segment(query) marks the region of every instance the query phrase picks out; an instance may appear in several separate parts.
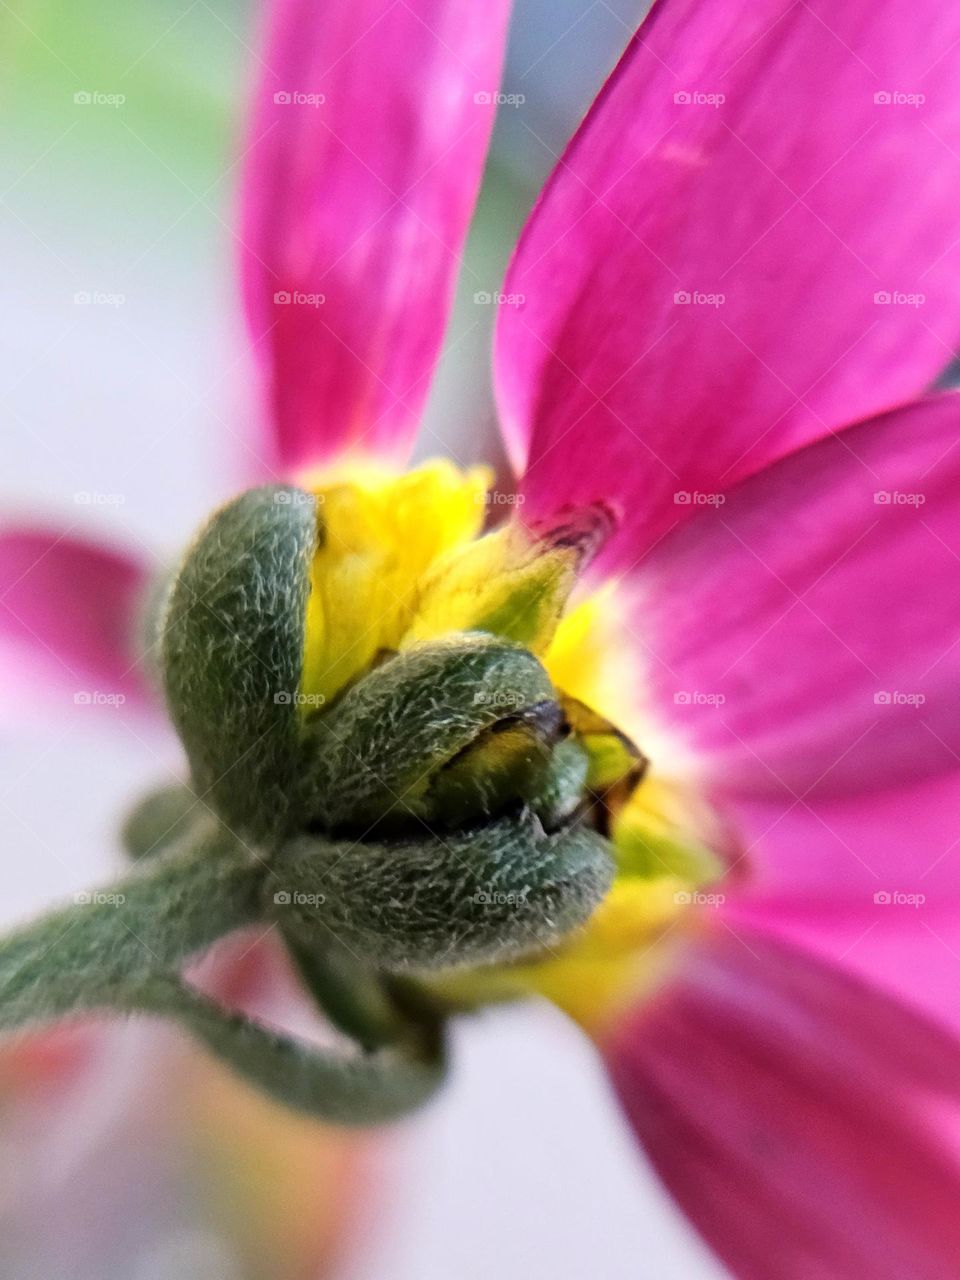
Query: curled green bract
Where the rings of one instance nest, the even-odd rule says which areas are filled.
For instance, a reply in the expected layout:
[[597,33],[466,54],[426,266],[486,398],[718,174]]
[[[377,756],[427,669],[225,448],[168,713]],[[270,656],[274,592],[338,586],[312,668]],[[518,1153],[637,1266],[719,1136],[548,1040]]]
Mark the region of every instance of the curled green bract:
[[[584,923],[609,889],[614,868],[608,842],[584,820],[590,761],[540,660],[516,642],[481,631],[455,633],[386,654],[319,710],[301,694],[312,559],[325,536],[322,505],[298,488],[273,486],[249,491],[216,512],[197,536],[154,608],[163,690],[189,762],[190,783],[149,796],[128,819],[123,836],[137,867],[119,884],[63,909],[0,942],[0,1030],[90,1010],[140,1011],[172,1017],[235,1070],[288,1105],[343,1123],[376,1122],[401,1114],[429,1096],[443,1076],[443,1008],[420,980],[425,974],[539,956]],[[182,981],[183,964],[230,931],[255,922],[276,924],[311,999],[357,1047],[347,1055],[321,1051],[221,1008]]]
[[214,514],[189,547],[171,588],[160,624],[160,647],[163,684],[171,717],[187,752],[194,789],[238,832],[270,843],[288,827],[300,760],[300,724],[295,703],[302,668],[310,563],[319,536],[316,504],[307,493],[281,485],[249,490]]
[[267,885],[269,904],[280,922],[293,921],[301,932],[312,924],[324,928],[358,954],[391,971],[429,970],[510,960],[543,951],[582,924],[609,889],[614,870],[605,839],[580,827],[547,834],[536,816],[528,811],[518,819],[504,819],[451,835],[401,839],[389,843],[329,842],[303,837],[284,849],[274,864]]
[[366,834],[373,828],[402,830],[413,819],[450,829],[480,818],[490,818],[511,801],[521,802],[546,774],[553,748],[560,737],[562,718],[548,675],[534,656],[524,649],[482,633],[461,633],[396,654],[358,683],[311,726],[310,820],[329,832]]

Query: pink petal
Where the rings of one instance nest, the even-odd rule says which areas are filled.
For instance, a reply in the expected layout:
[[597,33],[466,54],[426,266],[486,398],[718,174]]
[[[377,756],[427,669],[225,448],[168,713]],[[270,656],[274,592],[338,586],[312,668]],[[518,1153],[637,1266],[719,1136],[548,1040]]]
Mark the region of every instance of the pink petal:
[[[527,512],[536,517],[565,503],[617,500],[625,525],[606,562],[629,564],[645,545],[690,512],[674,495],[716,492],[799,444],[920,394],[947,364],[960,327],[960,244],[956,211],[960,186],[960,10],[915,0],[703,3],[699,0],[660,0],[559,163],[523,235],[505,285],[497,338],[497,382],[503,418],[518,468],[526,460]],[[922,105],[874,101],[877,94],[924,94]],[[885,293],[898,299],[884,306],[874,300]]]
[[927,914],[912,910],[873,913],[874,895],[906,894],[923,895],[925,907],[947,910],[960,907],[960,842],[957,823],[960,812],[960,771],[956,771],[886,790],[836,797],[788,798],[782,802],[726,797],[727,820],[735,826],[738,846],[745,852],[741,864],[749,873],[741,889],[748,900],[779,909],[808,909],[821,915],[870,907],[869,915],[878,922],[885,915],[896,918],[901,926],[917,923]]
[[693,951],[682,977],[622,1025],[607,1052],[612,1077],[637,1135],[668,1187],[707,1241],[741,1280],[947,1280],[960,1256],[960,1159],[944,1120],[955,1126],[960,1085],[960,1049],[955,1042],[885,997],[792,949],[749,935],[727,935]]
[[243,236],[244,289],[250,330],[264,361],[278,456],[287,466],[306,466],[350,446],[402,455],[416,430],[450,306],[460,252],[474,203],[493,121],[510,1],[452,5],[440,0],[328,0],[277,0],[248,151]]
[[960,1034],[960,841],[957,834],[957,815],[960,810],[960,772],[956,771],[909,786],[876,793],[775,806],[765,802],[738,803],[736,825],[750,873],[724,908],[723,918],[734,929],[762,930],[771,936],[789,940],[862,977]]
[[893,997],[956,1036],[960,1036],[960,919],[955,898],[947,906],[937,891],[921,881],[922,889],[897,887],[917,884],[917,878],[908,873],[883,882],[891,887],[874,892],[888,895],[889,901],[875,902],[872,895],[856,905],[845,899],[819,906],[757,900],[739,901],[725,909],[725,919],[739,934],[746,930],[800,947],[831,965],[837,966]]
[[149,578],[146,568],[125,555],[55,530],[11,528],[0,533],[0,642],[7,654],[7,668],[22,674],[28,670],[34,674],[33,694],[44,685],[56,684],[78,696],[120,696],[136,703],[147,697],[143,665],[143,645],[137,632]]
[[955,767],[960,740],[956,690],[960,685],[960,464],[960,397],[950,394],[922,402],[810,446],[738,486],[722,505],[702,508],[654,550],[636,573],[634,625],[656,710],[715,785],[739,791],[831,794],[856,789],[873,790]]

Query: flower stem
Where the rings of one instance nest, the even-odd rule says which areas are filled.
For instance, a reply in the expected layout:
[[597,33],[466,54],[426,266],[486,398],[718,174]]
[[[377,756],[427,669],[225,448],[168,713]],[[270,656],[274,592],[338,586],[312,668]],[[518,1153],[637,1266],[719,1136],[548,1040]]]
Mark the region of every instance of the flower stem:
[[120,881],[101,890],[78,896],[73,904],[54,911],[0,940],[0,1030],[8,1031],[39,1021],[48,1021],[75,1012],[109,1008],[131,1009],[137,1007],[139,989],[159,975],[174,971],[187,957],[200,951],[225,934],[261,917],[260,890],[267,866],[215,830],[175,857],[153,859]]
[[442,1032],[436,1019],[397,1016],[395,1036],[372,1053],[332,1053],[281,1034],[220,1006],[181,982],[178,970],[185,960],[229,932],[263,918],[263,886],[268,866],[220,828],[205,831],[192,846],[143,861],[130,876],[103,890],[78,896],[76,901],[0,939],[0,1031],[10,1031],[85,1011],[139,1012],[172,1017],[233,1070],[283,1104],[339,1124],[369,1124],[394,1119],[426,1100],[436,1089],[444,1074]]

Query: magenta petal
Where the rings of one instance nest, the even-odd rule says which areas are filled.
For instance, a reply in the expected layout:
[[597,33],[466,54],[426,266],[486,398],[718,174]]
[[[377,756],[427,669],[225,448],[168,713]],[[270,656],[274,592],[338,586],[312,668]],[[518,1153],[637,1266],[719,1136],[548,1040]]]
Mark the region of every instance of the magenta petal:
[[917,876],[908,873],[884,882],[890,886],[874,892],[884,899],[853,905],[847,900],[821,906],[776,904],[759,900],[740,902],[726,912],[727,923],[739,933],[746,929],[795,945],[868,982],[874,988],[885,992],[960,1037],[960,918],[955,897],[947,907],[935,889],[916,888]]
[[[898,787],[846,796],[772,801],[726,797],[727,814],[749,873],[740,898],[776,909],[811,911],[821,916],[867,909],[868,918],[879,925],[885,917],[895,918],[901,927],[921,928],[930,910],[960,910],[960,843],[957,824],[960,813],[960,771],[954,771]],[[874,913],[874,904],[927,908]]]
[[714,493],[799,444],[923,393],[947,363],[960,329],[960,244],[956,211],[960,194],[960,9],[915,1],[743,0],[718,6],[697,0],[660,0],[559,163],[523,235],[505,285],[497,338],[497,383],[505,429],[518,467],[527,464],[527,510],[536,517],[565,503],[618,500],[626,523],[606,562],[628,564],[657,534],[691,513],[678,494]]
[[761,801],[736,805],[736,826],[750,874],[724,908],[724,920],[737,931],[746,925],[795,942],[862,976],[960,1034],[960,843],[956,836],[960,808],[960,772],[955,772],[885,792],[775,806]]
[[0,642],[20,676],[27,667],[37,675],[36,693],[41,681],[71,690],[78,699],[117,696],[138,701],[146,697],[142,645],[137,632],[148,583],[148,571],[139,563],[110,549],[52,530],[10,529],[0,533]]
[[744,791],[830,794],[854,789],[873,790],[955,767],[960,744],[957,690],[960,685],[960,490],[960,397],[951,393],[926,401],[809,446],[735,488],[722,505],[702,508],[649,555],[636,573],[633,625],[658,716],[699,758],[698,765],[719,786]]
[[441,0],[326,0],[277,0],[248,152],[242,241],[245,297],[251,334],[264,361],[279,459],[288,466],[306,466],[350,446],[401,456],[413,439],[443,335],[465,233],[471,216],[493,123],[510,0],[454,5]]
[[726,936],[692,952],[682,977],[624,1023],[607,1051],[611,1074],[636,1133],[669,1188],[706,1240],[741,1280],[948,1280],[960,1255],[960,1166],[946,1122],[960,1102],[960,1049],[954,1040],[881,995],[799,952],[746,933]]

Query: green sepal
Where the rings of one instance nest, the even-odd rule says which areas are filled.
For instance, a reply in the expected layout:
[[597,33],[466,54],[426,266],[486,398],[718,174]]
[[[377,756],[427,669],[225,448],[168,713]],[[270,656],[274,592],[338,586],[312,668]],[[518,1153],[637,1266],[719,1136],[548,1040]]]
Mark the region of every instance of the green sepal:
[[483,631],[517,643],[537,653],[544,653],[554,634],[564,608],[582,570],[613,528],[612,515],[601,503],[561,515],[558,519],[532,529],[516,518],[464,548],[458,548],[439,561],[421,588],[413,634],[416,638],[435,633],[439,628]]
[[385,844],[298,838],[281,850],[265,888],[269,908],[278,919],[293,922],[302,933],[309,928],[333,936],[365,962],[392,971],[422,971],[507,960],[543,951],[584,923],[610,887],[615,869],[610,844],[585,826],[548,833],[534,814],[526,810],[520,816],[439,837],[424,831],[416,841],[399,839]]
[[[549,676],[536,658],[526,649],[481,633],[461,633],[424,643],[389,658],[347,691],[340,701],[310,724],[315,761],[309,777],[313,823],[327,831],[364,833],[377,823],[384,830],[417,819],[459,826],[489,812],[491,805],[522,798],[530,784],[529,769],[537,757],[545,764],[562,722]],[[472,769],[459,768],[461,754],[473,748],[486,732],[501,724],[513,726],[524,736],[519,750],[507,753],[509,760],[492,752],[474,757]]]
[[545,785],[560,735],[565,731],[562,712],[556,701],[543,701],[517,714],[504,717],[484,732],[435,774],[425,794],[424,817],[429,819],[431,827],[452,829],[467,823],[500,815],[511,804],[541,791]]
[[627,795],[643,779],[648,763],[638,748],[627,735],[595,711],[576,699],[564,695],[562,703],[566,720],[580,741],[589,761],[586,784],[589,789],[599,795],[616,788],[623,788]]
[[272,840],[291,820],[290,804],[301,765],[298,696],[302,668],[310,565],[318,540],[317,507],[310,493],[286,486],[269,486],[247,491],[214,514],[187,551],[170,591],[162,624],[161,662],[168,706],[190,761],[194,789],[241,833]]
[[196,831],[211,820],[210,812],[190,788],[181,784],[174,784],[147,795],[129,814],[121,828],[121,839],[128,856],[135,861],[165,853],[193,836]]
[[297,923],[280,913],[281,928],[286,946],[309,993],[334,1026],[368,1050],[395,1042],[404,1024],[404,1016],[395,1004],[384,976],[365,963],[339,939],[317,927],[315,921],[300,932],[296,927]]
[[536,788],[531,789],[529,803],[540,818],[547,830],[553,830],[572,819],[583,803],[590,763],[590,758],[582,743],[575,737],[567,737],[554,748],[548,767]]

